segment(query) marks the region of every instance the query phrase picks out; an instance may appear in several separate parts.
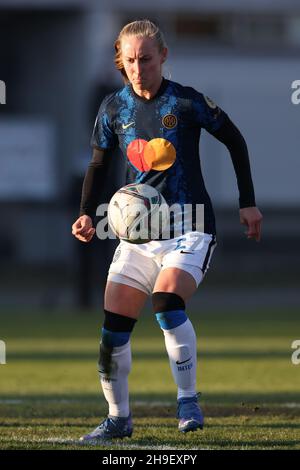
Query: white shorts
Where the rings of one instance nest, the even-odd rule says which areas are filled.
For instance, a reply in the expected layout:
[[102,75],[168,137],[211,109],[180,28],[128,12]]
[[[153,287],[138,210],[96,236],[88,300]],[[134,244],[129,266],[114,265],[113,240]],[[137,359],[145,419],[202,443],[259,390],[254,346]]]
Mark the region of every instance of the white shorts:
[[153,292],[154,285],[158,275],[161,271],[167,268],[173,267],[181,269],[191,274],[194,278],[198,287],[209,267],[212,254],[216,246],[216,237],[214,235],[193,231],[172,239],[166,240],[152,241],[139,245],[126,242],[121,240],[115,251],[113,259],[108,272],[108,280],[128,285],[136,288],[144,292],[149,295]]

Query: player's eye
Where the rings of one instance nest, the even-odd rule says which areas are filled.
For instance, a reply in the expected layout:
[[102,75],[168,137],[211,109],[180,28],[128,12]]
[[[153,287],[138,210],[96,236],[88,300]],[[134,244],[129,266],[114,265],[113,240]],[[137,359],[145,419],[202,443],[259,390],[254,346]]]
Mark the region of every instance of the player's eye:
[[[152,58],[150,57],[146,56],[148,57],[143,57],[138,60],[143,63],[144,62],[146,62],[150,60]],[[133,58],[127,58],[126,61],[131,64],[134,63],[135,59]]]

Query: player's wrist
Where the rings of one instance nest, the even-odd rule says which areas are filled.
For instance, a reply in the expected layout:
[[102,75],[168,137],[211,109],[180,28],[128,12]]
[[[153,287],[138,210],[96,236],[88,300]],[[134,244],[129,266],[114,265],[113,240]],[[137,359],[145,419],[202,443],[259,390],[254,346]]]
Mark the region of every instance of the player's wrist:
[[92,226],[94,226],[94,217],[88,214],[80,214],[79,217],[80,220],[87,222]]

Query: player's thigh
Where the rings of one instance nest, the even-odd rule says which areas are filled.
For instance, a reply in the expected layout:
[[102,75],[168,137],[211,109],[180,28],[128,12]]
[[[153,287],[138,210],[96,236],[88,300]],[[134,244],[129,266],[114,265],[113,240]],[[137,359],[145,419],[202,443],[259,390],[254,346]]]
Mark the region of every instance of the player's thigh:
[[148,295],[144,292],[138,289],[125,284],[120,283],[111,281],[107,281],[104,298],[104,308],[109,311],[115,313],[129,317],[134,319],[138,318],[145,303],[147,299]]
[[175,247],[172,247],[168,253],[163,257],[162,268],[154,286],[154,292],[158,291],[165,292],[172,292],[182,297],[185,301],[191,297],[197,289],[198,286],[202,281],[208,269],[212,255],[216,245],[216,240],[215,235],[198,232],[189,232],[183,236],[174,239]]
[[181,297],[186,302],[194,293],[197,289],[197,284],[193,276],[188,272],[178,268],[174,268],[170,267],[165,269],[160,272],[157,278],[154,288],[153,292],[167,292],[174,293]]
[[[159,272],[160,268],[159,264],[154,261],[151,257],[145,255],[143,251],[131,246],[131,244],[122,241],[116,250],[108,272],[108,282],[113,282],[112,286],[115,285],[124,285],[133,288],[133,290],[127,289],[124,290],[122,287],[108,287],[109,298],[111,298],[120,291],[122,295],[126,295],[127,291],[130,293],[128,300],[130,304],[131,299],[130,295],[132,294],[134,300],[140,298],[144,299],[152,293],[156,278]],[[142,296],[139,292],[146,294],[146,296]],[[119,301],[118,297],[115,299],[117,304]]]

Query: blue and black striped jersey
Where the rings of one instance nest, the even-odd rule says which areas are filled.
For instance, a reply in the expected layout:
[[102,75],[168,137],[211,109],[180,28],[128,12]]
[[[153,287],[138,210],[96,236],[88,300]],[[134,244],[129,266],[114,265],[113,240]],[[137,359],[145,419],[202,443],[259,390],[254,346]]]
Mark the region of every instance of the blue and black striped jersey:
[[[127,163],[126,184],[135,183],[146,183],[160,191],[169,205],[179,204],[183,209],[188,205],[194,222],[197,204],[204,208],[203,232],[212,234],[216,232],[214,213],[210,198],[205,187],[201,169],[199,150],[200,135],[203,128],[228,147],[238,182],[240,208],[255,206],[255,199],[247,147],[245,140],[237,128],[225,113],[207,97],[194,89],[163,78],[157,94],[151,100],[141,97],[135,93],[131,84],[105,97],[100,107],[96,120],[91,140],[92,146],[102,151],[101,155],[109,154],[113,158],[113,149],[119,146]],[[95,185],[103,173],[102,155],[101,162],[91,160],[84,182],[80,214],[94,215],[97,204],[97,189]],[[198,230],[197,225],[193,222],[192,230]]]
[[221,126],[224,120],[225,113],[208,98],[191,87],[187,87],[163,78],[161,85],[156,95],[150,100],[143,98],[136,94],[130,84],[107,96],[101,104],[94,127],[91,144],[102,149],[111,149],[118,145],[127,161],[127,173],[126,184],[133,183],[145,183],[151,185],[160,191],[169,205],[176,203],[182,204],[204,204],[205,229],[206,233],[215,233],[215,224],[213,211],[210,199],[205,187],[202,175],[199,154],[199,141],[202,127],[211,133],[216,132]]

